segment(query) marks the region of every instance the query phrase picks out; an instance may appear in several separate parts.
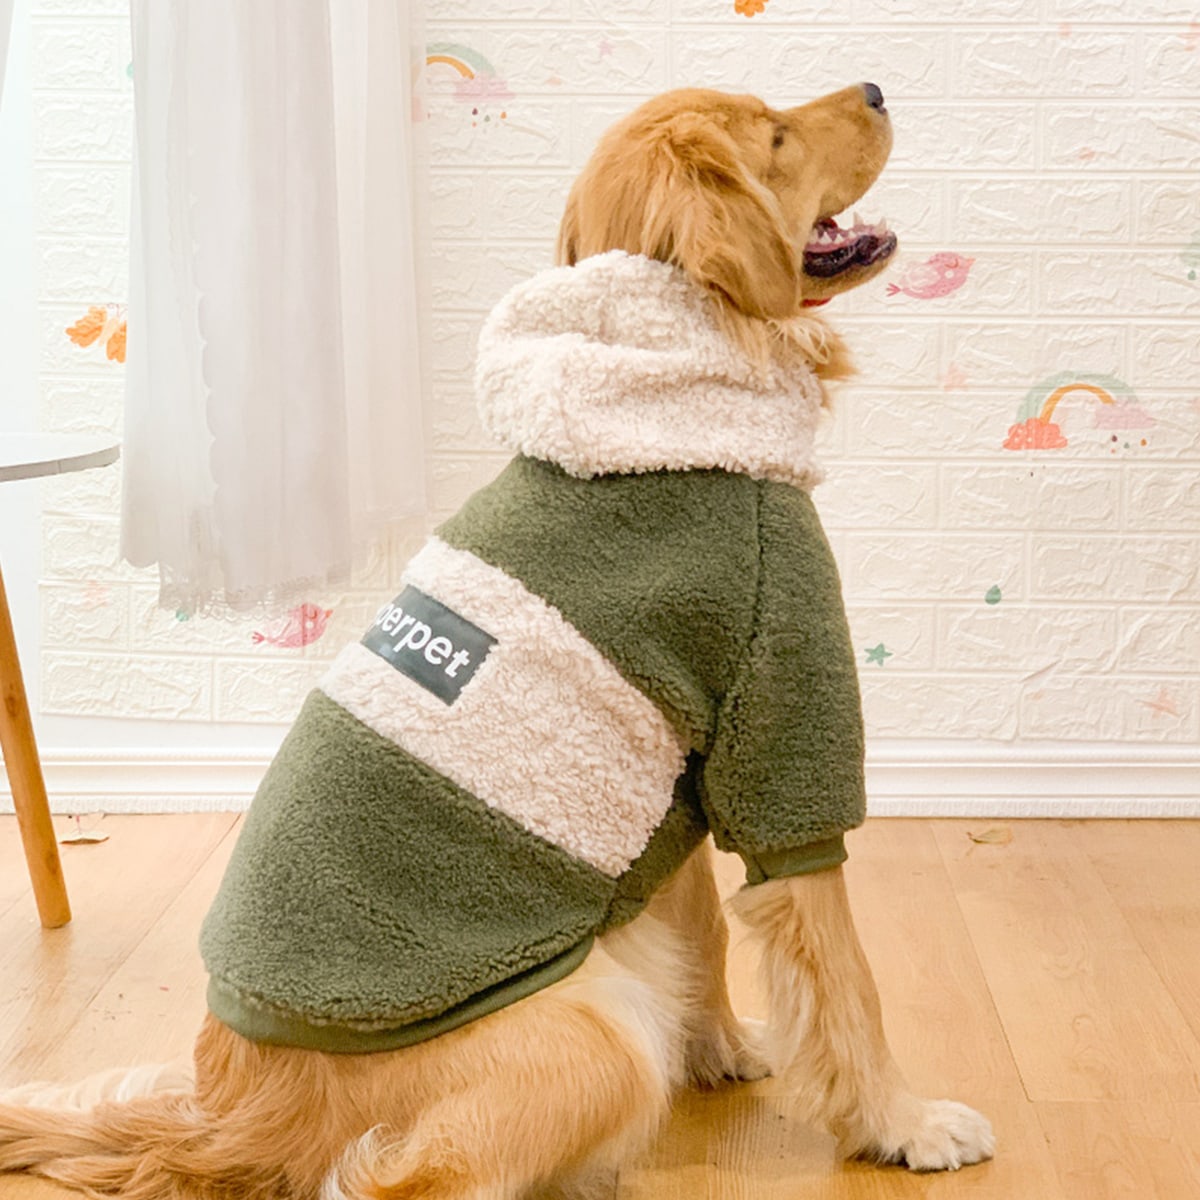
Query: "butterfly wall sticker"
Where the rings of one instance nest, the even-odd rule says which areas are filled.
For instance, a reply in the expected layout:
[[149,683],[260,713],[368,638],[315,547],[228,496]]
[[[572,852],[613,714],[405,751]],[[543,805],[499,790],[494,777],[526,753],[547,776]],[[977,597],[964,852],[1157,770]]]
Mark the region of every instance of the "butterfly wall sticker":
[[101,306],[91,306],[83,317],[65,330],[68,336],[77,346],[88,347],[97,343],[103,346],[107,357],[110,361],[125,362],[126,346],[126,305],[109,304]]

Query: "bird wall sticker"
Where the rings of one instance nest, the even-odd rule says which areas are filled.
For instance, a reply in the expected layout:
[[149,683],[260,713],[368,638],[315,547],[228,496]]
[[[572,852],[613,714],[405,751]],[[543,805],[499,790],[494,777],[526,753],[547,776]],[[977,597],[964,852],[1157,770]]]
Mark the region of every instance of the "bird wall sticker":
[[256,645],[265,643],[281,648],[298,648],[312,644],[323,636],[333,611],[312,603],[304,603],[292,609],[264,633],[255,631],[252,635],[252,640]]
[[959,290],[966,283],[970,270],[977,259],[952,252],[937,252],[925,261],[908,267],[901,275],[898,283],[889,283],[885,291],[888,296],[902,294],[918,300],[928,300],[948,296]]

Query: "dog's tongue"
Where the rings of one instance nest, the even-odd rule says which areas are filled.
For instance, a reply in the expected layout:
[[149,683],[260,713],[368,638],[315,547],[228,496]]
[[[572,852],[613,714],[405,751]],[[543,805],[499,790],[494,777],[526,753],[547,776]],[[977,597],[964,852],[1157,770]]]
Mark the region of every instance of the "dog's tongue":
[[[896,246],[896,237],[889,230],[885,219],[872,223],[863,221],[855,211],[851,223],[845,229],[832,217],[822,219],[815,224],[803,251],[803,268],[805,275],[818,279],[831,279],[854,267],[868,267],[891,254]],[[815,298],[804,302],[806,307],[815,307],[828,301]]]

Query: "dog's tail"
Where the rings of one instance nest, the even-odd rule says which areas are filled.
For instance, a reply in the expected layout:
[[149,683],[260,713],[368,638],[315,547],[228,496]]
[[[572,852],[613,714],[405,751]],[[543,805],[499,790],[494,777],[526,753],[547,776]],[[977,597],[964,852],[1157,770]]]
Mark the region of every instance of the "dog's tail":
[[245,1200],[274,1200],[285,1192],[280,1179],[231,1170],[226,1129],[200,1108],[194,1095],[183,1092],[160,1092],[123,1101],[103,1103],[86,1112],[0,1104],[0,1172],[25,1170],[97,1196],[118,1196],[123,1200],[224,1200],[234,1195]]

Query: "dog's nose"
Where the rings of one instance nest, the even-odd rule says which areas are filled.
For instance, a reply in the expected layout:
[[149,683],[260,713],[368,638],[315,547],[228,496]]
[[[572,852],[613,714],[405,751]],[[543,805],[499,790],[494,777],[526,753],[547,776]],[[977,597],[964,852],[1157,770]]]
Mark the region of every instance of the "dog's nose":
[[883,95],[881,90],[875,83],[869,82],[864,82],[862,86],[868,106],[882,113],[886,112]]

